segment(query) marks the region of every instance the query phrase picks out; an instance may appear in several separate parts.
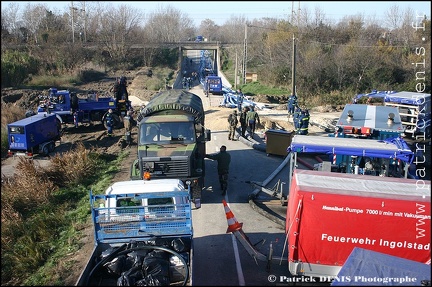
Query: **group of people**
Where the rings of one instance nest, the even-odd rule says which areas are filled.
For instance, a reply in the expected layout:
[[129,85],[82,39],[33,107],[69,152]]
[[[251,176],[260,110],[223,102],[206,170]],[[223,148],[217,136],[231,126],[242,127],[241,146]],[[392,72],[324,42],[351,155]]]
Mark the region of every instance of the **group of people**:
[[[228,140],[235,140],[235,132],[238,124],[240,121],[241,131],[241,136],[245,137],[247,129],[248,127],[251,136],[253,137],[257,122],[259,125],[260,121],[257,111],[255,111],[253,106],[241,108],[241,102],[238,105],[238,110],[240,111],[240,115],[238,115],[237,109],[234,109],[232,113],[228,116],[229,130],[228,136]],[[210,154],[205,154],[205,158],[217,161],[217,169],[219,181],[223,196],[226,194],[228,181],[229,168],[231,160],[231,155],[225,150],[227,149],[225,145],[222,145],[218,153]],[[240,94],[242,90],[238,90],[238,94]],[[241,99],[243,96],[241,93]]]
[[[131,106],[129,106],[129,101],[127,87],[127,80],[125,76],[122,76],[117,78],[113,86],[110,90],[114,95],[117,102],[121,101],[125,101],[127,110],[126,114],[123,118],[123,122],[125,130],[125,137],[128,144],[132,143],[131,142],[131,131],[132,127],[136,125],[136,121],[133,118],[133,110]],[[107,130],[107,135],[112,138],[113,134],[113,130],[115,125],[116,125],[116,121],[114,117],[114,113],[112,109],[109,109],[104,119]]]
[[182,79],[182,83],[183,89],[190,89],[192,88],[193,80],[191,77],[185,77],[185,75]]
[[297,106],[295,109],[293,117],[293,121],[296,134],[305,135],[309,134],[308,133],[308,128],[310,119],[310,115],[308,109],[301,109]]
[[296,134],[305,135],[309,134],[308,133],[308,128],[310,119],[310,115],[308,109],[304,109],[302,110],[298,105],[298,100],[297,96],[294,94],[288,98],[287,106],[288,112],[288,117],[293,116],[293,121]]
[[228,140],[235,140],[235,133],[238,123],[240,123],[241,135],[242,137],[246,137],[246,131],[248,131],[251,137],[253,137],[256,129],[256,125],[260,123],[260,119],[258,114],[255,110],[253,106],[242,108],[239,116],[236,109],[232,110],[234,111],[228,116],[229,129]]
[[[127,144],[131,144],[132,140],[131,137],[131,133],[132,127],[136,125],[136,121],[133,117],[133,111],[134,110],[130,109],[123,118],[123,123],[125,131],[125,137]],[[109,109],[107,114],[105,118],[105,125],[107,129],[107,133],[108,137],[112,137],[113,135],[113,130],[115,125],[116,125],[114,117],[113,109]]]

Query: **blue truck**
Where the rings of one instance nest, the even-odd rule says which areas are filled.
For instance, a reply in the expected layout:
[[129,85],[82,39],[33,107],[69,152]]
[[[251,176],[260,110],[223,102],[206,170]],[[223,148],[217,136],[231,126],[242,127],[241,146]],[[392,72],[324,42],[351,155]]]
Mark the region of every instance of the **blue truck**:
[[221,77],[214,75],[209,75],[205,77],[204,84],[204,90],[207,96],[208,96],[209,93],[213,94],[217,94],[219,95],[223,93],[222,88],[222,81]]
[[61,125],[59,116],[52,114],[48,114],[39,114],[16,121],[7,125],[8,133],[8,144],[9,142],[8,156],[20,155],[32,157],[35,154],[47,155],[55,149],[55,144],[61,137]]
[[125,116],[131,105],[130,101],[126,100],[120,100],[113,97],[99,97],[98,93],[90,92],[85,98],[79,97],[75,92],[71,92],[68,90],[58,90],[55,88],[50,88],[47,97],[43,98],[38,107],[37,112],[41,114],[46,113],[53,113],[61,116],[61,124],[88,123],[99,122],[105,125],[105,119],[109,109],[113,109],[114,128],[121,128],[123,124],[121,117]]

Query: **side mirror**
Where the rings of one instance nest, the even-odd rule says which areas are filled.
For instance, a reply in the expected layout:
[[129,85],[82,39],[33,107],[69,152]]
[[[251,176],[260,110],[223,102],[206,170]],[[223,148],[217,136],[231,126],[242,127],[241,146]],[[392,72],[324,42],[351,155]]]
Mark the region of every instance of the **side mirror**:
[[205,141],[210,141],[211,139],[211,131],[208,129],[206,129],[205,132]]

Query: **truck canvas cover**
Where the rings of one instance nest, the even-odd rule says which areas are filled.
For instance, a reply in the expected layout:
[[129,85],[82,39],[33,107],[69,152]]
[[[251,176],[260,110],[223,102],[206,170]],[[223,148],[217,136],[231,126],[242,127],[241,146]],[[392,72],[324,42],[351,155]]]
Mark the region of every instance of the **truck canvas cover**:
[[423,280],[431,280],[431,266],[426,264],[406,259],[377,252],[362,248],[355,247],[338,274],[337,279],[332,282],[331,286],[357,286],[361,285],[378,286],[421,286]]
[[144,117],[157,113],[162,115],[164,111],[167,111],[167,114],[171,114],[173,110],[185,111],[187,113],[192,114],[195,118],[195,123],[199,123],[204,124],[204,110],[201,98],[195,94],[179,89],[171,89],[164,91],[160,92],[153,97],[147,105],[144,110],[142,110],[137,119],[139,123]]
[[[295,169],[291,183],[287,213],[286,231],[288,238],[290,272],[314,276],[328,275],[336,276],[355,246],[423,263],[430,262],[431,226],[430,191],[431,185],[430,181],[384,177],[362,176],[360,180],[358,175],[334,173]],[[294,269],[293,264],[298,264]]]
[[411,164],[414,158],[414,154],[405,141],[401,138],[391,138],[383,140],[344,138],[323,137],[300,135],[295,135],[292,140],[291,144],[287,149],[288,153],[293,152],[318,153],[332,155],[330,154],[372,157],[385,158],[395,158]]
[[[338,121],[336,126],[341,127],[352,127],[357,128],[366,127],[381,131],[388,131],[400,133],[404,131],[401,120],[400,116],[399,111],[396,107],[384,106],[378,106],[358,104],[347,104],[344,108]],[[394,117],[392,123],[388,123],[389,114],[393,113]],[[353,111],[351,120],[348,116],[349,111]]]

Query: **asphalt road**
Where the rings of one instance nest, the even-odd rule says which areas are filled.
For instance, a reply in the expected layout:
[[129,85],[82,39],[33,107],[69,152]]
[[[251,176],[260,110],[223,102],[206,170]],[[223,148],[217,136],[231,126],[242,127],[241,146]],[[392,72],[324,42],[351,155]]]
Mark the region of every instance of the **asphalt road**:
[[[206,160],[206,170],[205,187],[202,194],[201,203],[201,208],[193,211],[194,246],[193,269],[192,273],[193,285],[204,286],[262,286],[289,285],[284,281],[290,275],[286,261],[278,260],[287,257],[287,251],[284,247],[285,239],[284,225],[281,225],[282,220],[276,221],[271,218],[264,209],[255,204],[249,199],[256,186],[250,182],[269,182],[276,181],[284,175],[275,176],[275,171],[286,172],[281,167],[284,161],[284,157],[276,156],[268,156],[265,151],[255,148],[242,140],[228,141],[228,131],[222,131],[212,131],[212,139],[206,145],[207,153],[218,152],[221,145],[225,145],[232,158],[228,183],[228,190],[225,196],[221,196],[217,173],[217,162],[210,160]],[[241,230],[247,237],[250,244],[261,257],[255,259],[235,236],[232,232],[227,232],[228,222],[222,200],[226,201],[238,224],[242,224]],[[222,96],[211,95],[207,97],[203,94],[202,85],[194,86],[190,91],[202,98],[205,109],[215,106],[219,106]],[[286,207],[279,205],[280,213],[286,214]],[[273,259],[269,262],[266,258],[273,253]],[[188,58],[194,58],[192,53]]]

